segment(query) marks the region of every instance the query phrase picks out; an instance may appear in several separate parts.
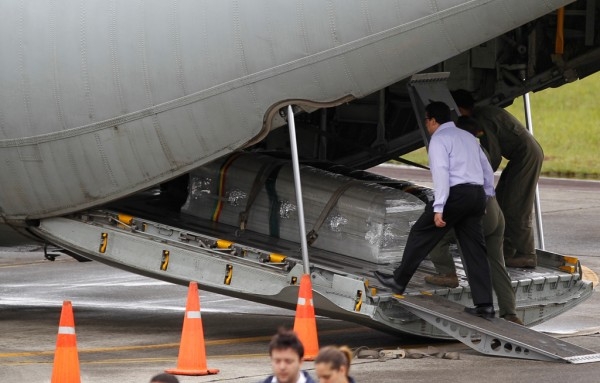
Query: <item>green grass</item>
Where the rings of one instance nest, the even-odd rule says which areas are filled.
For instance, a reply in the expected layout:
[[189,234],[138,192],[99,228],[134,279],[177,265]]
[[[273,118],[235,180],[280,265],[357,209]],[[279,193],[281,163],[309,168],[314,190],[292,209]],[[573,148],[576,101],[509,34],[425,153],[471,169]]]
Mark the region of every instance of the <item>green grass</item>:
[[[600,146],[600,72],[583,79],[554,89],[547,89],[540,92],[530,94],[530,102],[534,135],[541,145],[546,155],[542,169],[542,175],[577,178],[600,178],[600,166],[597,158]],[[523,122],[526,122],[522,97],[515,100],[513,104],[507,110]],[[427,164],[427,157],[425,149],[420,149],[403,157],[422,164]]]

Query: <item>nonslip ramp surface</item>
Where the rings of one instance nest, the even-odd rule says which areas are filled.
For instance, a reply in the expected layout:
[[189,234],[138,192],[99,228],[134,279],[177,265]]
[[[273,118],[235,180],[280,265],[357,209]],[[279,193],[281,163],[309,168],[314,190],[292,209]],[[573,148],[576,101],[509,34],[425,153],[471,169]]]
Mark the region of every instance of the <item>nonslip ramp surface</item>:
[[417,295],[403,296],[395,295],[394,298],[407,310],[477,351],[488,355],[548,361],[564,361],[577,364],[600,361],[600,354],[565,341],[498,318],[486,319],[465,313],[463,306],[436,295]]

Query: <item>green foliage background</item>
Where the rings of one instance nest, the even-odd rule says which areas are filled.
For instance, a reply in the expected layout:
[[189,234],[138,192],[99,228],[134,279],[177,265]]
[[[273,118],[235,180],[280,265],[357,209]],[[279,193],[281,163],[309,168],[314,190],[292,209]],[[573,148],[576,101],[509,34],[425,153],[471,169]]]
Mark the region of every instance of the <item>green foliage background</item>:
[[[534,134],[544,150],[545,158],[541,173],[547,176],[600,179],[600,162],[598,155],[600,148],[600,72],[582,79],[558,88],[548,89],[529,95],[530,101]],[[522,97],[515,100],[513,104],[506,109],[525,123],[525,115]],[[427,164],[427,156],[424,148],[403,157],[407,159],[422,164]]]

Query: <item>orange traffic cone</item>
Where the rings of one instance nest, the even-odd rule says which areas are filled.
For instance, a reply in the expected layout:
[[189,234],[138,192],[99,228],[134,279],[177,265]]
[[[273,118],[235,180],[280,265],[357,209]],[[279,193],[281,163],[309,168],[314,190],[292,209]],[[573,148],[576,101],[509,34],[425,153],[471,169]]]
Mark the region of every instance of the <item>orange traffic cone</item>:
[[64,301],[63,304],[60,319],[55,352],[51,383],[81,383],[80,371],[75,332],[72,305],[70,301]]
[[313,302],[312,290],[312,286],[309,274],[304,274],[301,279],[298,300],[294,325],[294,331],[298,336],[304,347],[304,360],[310,361],[314,360],[319,350],[316,326],[316,321]]
[[188,375],[195,376],[202,375],[217,374],[219,369],[207,369],[205,347],[203,329],[200,311],[200,305],[198,291],[198,287],[196,282],[190,282],[189,287],[181,340],[178,359],[177,368],[165,370],[167,373],[179,375]]

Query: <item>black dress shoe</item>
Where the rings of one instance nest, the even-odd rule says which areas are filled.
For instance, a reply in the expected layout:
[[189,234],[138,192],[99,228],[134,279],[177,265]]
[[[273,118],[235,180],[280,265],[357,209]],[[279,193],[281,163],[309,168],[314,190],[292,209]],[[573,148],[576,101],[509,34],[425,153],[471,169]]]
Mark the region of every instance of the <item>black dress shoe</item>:
[[394,294],[397,294],[402,295],[404,292],[406,287],[399,284],[394,280],[393,275],[387,275],[383,273],[376,271],[374,273],[379,282],[392,290]]
[[495,312],[493,306],[480,306],[476,307],[465,307],[464,311],[472,315],[473,315],[485,318],[490,319],[495,317]]
[[509,321],[523,326],[524,324],[522,320],[519,317],[514,314],[508,314],[501,317],[501,318],[507,321]]
[[387,273],[380,271],[374,271],[374,275],[375,273],[376,277],[389,278],[393,277],[393,274]]

